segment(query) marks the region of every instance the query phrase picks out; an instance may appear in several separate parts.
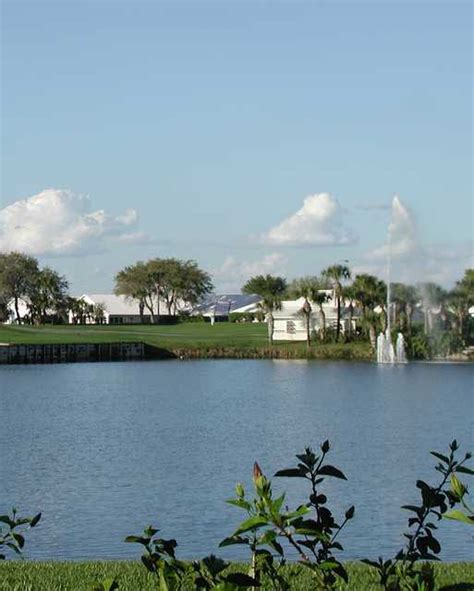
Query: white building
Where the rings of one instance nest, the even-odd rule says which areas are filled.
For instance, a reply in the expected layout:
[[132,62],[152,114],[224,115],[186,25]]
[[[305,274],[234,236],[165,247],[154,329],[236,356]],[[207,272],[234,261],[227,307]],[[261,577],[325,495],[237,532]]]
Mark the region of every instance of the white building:
[[[77,298],[92,306],[101,306],[103,310],[103,324],[128,324],[151,323],[151,314],[145,306],[141,317],[138,300],[129,299],[122,295],[108,294],[84,294]],[[160,300],[160,317],[169,315],[164,301]],[[95,324],[96,321],[92,314],[84,317],[85,324]],[[69,324],[77,322],[73,312],[69,310]],[[155,304],[155,319],[157,315],[156,312],[156,301]]]
[[[306,326],[306,320],[302,311],[305,300],[303,297],[296,300],[286,300],[282,301],[281,310],[275,310],[273,314],[274,320],[274,329],[273,340],[278,341],[305,341],[307,337]],[[337,324],[337,302],[333,290],[320,290],[325,292],[328,297],[328,301],[322,304],[325,317],[326,329],[336,328]],[[319,305],[310,301],[311,308],[310,327],[311,332],[320,330],[321,326],[321,318]],[[341,303],[341,328],[343,332],[349,329],[349,322],[347,307],[343,300]]]
[[[5,324],[18,324],[18,320],[13,298],[7,305],[7,312],[8,316],[4,323]],[[30,311],[28,302],[23,299],[18,299],[18,310],[21,320],[28,316]]]

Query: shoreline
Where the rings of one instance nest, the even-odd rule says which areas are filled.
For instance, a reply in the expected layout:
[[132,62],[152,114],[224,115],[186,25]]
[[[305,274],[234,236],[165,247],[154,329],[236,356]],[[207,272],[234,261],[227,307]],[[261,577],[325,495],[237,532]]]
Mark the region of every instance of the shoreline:
[[30,344],[24,343],[0,344],[0,365],[19,365],[94,362],[104,362],[175,359],[180,360],[203,359],[249,359],[312,360],[331,360],[375,362],[373,353],[368,348],[356,347],[340,344],[314,346],[308,350],[305,345],[288,347],[283,345],[265,346],[249,346],[241,347],[233,346],[199,345],[187,347],[160,347],[143,342],[119,342],[104,343],[40,343]]
[[[305,345],[283,343],[272,346],[224,346],[198,344],[194,346],[162,347],[140,341],[133,342],[119,341],[117,342],[87,343],[0,343],[0,365],[20,365],[134,361],[221,359],[250,360],[293,360],[346,361],[376,363],[375,354],[369,347],[355,347],[351,344],[330,344],[314,345],[308,350]],[[409,360],[408,363],[435,363],[468,364],[474,361],[472,356],[460,354],[424,360]]]

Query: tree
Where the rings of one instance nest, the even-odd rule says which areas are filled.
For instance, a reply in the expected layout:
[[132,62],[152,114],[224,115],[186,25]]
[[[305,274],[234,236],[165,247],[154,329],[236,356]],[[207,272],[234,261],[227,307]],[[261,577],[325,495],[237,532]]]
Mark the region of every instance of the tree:
[[448,294],[447,301],[447,307],[454,315],[456,319],[456,325],[457,331],[461,337],[465,337],[467,331],[470,307],[474,305],[474,269],[467,269],[462,279],[456,282],[454,289]]
[[343,296],[343,281],[350,279],[351,275],[350,269],[344,265],[336,264],[326,268],[322,271],[322,275],[331,285],[334,291],[337,305],[337,315],[336,338],[339,340],[341,330],[341,326],[340,322],[341,318],[341,300]]
[[94,322],[97,324],[104,324],[105,322],[105,317],[106,307],[104,303],[100,302],[94,304],[92,314],[93,314]]
[[184,302],[191,305],[195,305],[211,292],[213,287],[210,275],[206,272],[201,270],[195,261],[189,260],[184,261],[172,258],[168,259],[159,259],[162,270],[161,279],[160,294],[166,303],[168,314],[170,315],[177,312],[180,304]]
[[118,295],[123,295],[127,298],[138,302],[141,317],[143,322],[143,312],[145,308],[150,312],[152,323],[158,323],[160,318],[160,300],[164,301],[169,315],[176,313],[183,302],[194,305],[212,290],[212,283],[210,275],[200,269],[195,261],[189,260],[184,261],[173,258],[162,259],[155,258],[145,262],[139,262],[120,271],[116,275],[114,292]]
[[353,338],[352,337],[353,325],[354,307],[355,299],[355,292],[352,285],[347,286],[343,286],[342,295],[345,301],[347,300],[349,303],[348,310],[349,308],[349,339]]
[[141,320],[143,323],[143,315],[145,306],[149,310],[152,323],[155,323],[154,305],[153,300],[155,293],[154,284],[149,274],[148,264],[140,261],[134,265],[126,267],[117,273],[115,277],[115,284],[114,293],[117,295],[122,295],[129,300],[136,300],[138,304]]
[[313,296],[313,302],[318,305],[320,318],[320,338],[323,342],[326,337],[326,318],[323,306],[326,303],[330,300],[330,296],[324,291],[324,287],[321,287],[321,290],[317,291]]
[[303,297],[305,301],[301,311],[301,313],[305,321],[306,334],[307,338],[307,346],[309,347],[311,343],[311,319],[312,309],[311,302],[318,305],[320,317],[320,337],[324,340],[326,329],[326,323],[323,305],[329,298],[327,294],[324,290],[325,285],[320,278],[313,276],[308,276],[293,281],[288,288],[288,291],[291,296],[297,298]]
[[31,291],[39,272],[38,261],[33,257],[14,251],[7,253],[0,253],[0,295],[1,299],[8,302],[13,300],[18,325],[22,323],[22,319],[19,310],[19,299],[26,299]]
[[45,322],[48,315],[60,315],[66,308],[67,291],[69,286],[66,278],[47,266],[35,274],[34,279],[27,291],[28,305],[32,322],[39,324]]
[[385,283],[373,275],[365,274],[357,274],[352,284],[353,296],[360,307],[362,311],[362,320],[364,328],[368,331],[371,344],[375,349],[376,343],[376,339],[377,325],[379,321],[379,317],[373,310],[378,306],[385,310],[386,287]]
[[89,320],[94,317],[94,305],[88,303],[83,299],[79,298],[69,297],[67,300],[67,306],[69,310],[72,314],[72,320],[74,324],[85,324]]
[[414,286],[396,282],[391,284],[391,298],[395,309],[394,320],[395,324],[402,330],[406,329],[409,334],[411,333],[412,318],[415,306],[418,300],[416,288]]
[[283,277],[267,275],[260,275],[250,278],[242,288],[243,293],[252,295],[253,294],[259,295],[262,299],[260,306],[266,316],[268,327],[268,333],[269,343],[273,344],[274,322],[273,312],[281,308],[281,303],[287,288],[286,280]]

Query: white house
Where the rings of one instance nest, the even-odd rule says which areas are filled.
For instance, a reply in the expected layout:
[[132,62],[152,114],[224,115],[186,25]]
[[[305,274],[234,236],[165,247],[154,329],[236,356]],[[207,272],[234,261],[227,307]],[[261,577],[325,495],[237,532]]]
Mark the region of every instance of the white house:
[[[142,322],[147,323],[151,323],[151,315],[146,306],[143,310],[143,316],[140,316],[139,301],[129,299],[122,295],[108,294],[84,294],[77,299],[84,301],[91,306],[101,305],[103,308],[103,324],[137,324]],[[160,316],[168,316],[167,308],[164,301],[160,300]],[[95,319],[91,316],[85,316],[85,324],[91,324],[95,323]],[[74,312],[69,311],[69,323],[71,324],[75,322]],[[156,309],[156,301],[155,303],[155,311]]]
[[[14,303],[13,299],[8,302],[7,307],[7,312],[8,316],[4,323],[5,324],[17,324],[18,320]],[[21,319],[22,319],[28,316],[30,311],[29,309],[29,305],[27,301],[22,298],[18,300],[18,311]]]
[[[276,341],[305,341],[307,337],[305,319],[302,310],[305,300],[303,297],[296,300],[286,300],[282,301],[280,310],[275,310],[273,314],[274,320],[274,330],[273,339]],[[328,301],[322,304],[325,317],[326,329],[331,328],[336,328],[337,324],[337,303],[333,290],[320,290],[325,292],[329,298]],[[319,331],[321,327],[321,318],[319,305],[310,301],[311,308],[310,327],[311,331]],[[347,312],[348,303],[341,301],[341,328],[343,332],[349,329],[349,320]]]

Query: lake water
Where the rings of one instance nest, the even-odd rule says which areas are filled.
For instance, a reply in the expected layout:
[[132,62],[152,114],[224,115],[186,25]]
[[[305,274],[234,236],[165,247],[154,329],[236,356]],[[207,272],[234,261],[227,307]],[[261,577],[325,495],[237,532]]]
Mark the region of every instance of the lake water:
[[[253,462],[257,459],[266,474],[294,465],[294,456],[306,445],[317,446],[328,437],[334,446],[328,459],[346,473],[349,482],[330,479],[323,486],[338,516],[353,503],[356,507],[356,516],[341,536],[346,558],[388,556],[402,547],[408,514],[399,506],[419,501],[415,482],[419,477],[433,483],[439,479],[430,450],[445,452],[450,441],[456,436],[464,451],[474,448],[473,419],[473,390],[474,364],[410,364],[396,367],[341,362],[200,360],[33,366],[4,366],[0,368],[0,510],[4,512],[14,505],[27,515],[42,510],[42,524],[28,535],[26,556],[38,559],[137,558],[140,549],[121,540],[128,534],[139,534],[148,523],[160,526],[164,537],[177,537],[179,556],[193,559],[214,551],[227,558],[242,556],[237,548],[217,549],[219,541],[231,534],[244,515],[223,501],[232,496],[237,481],[250,485]],[[472,528],[444,520],[439,531],[443,546],[442,557],[447,560],[474,559],[474,542]],[[275,479],[275,489],[288,491],[289,504],[303,501],[304,483],[291,479]]]

